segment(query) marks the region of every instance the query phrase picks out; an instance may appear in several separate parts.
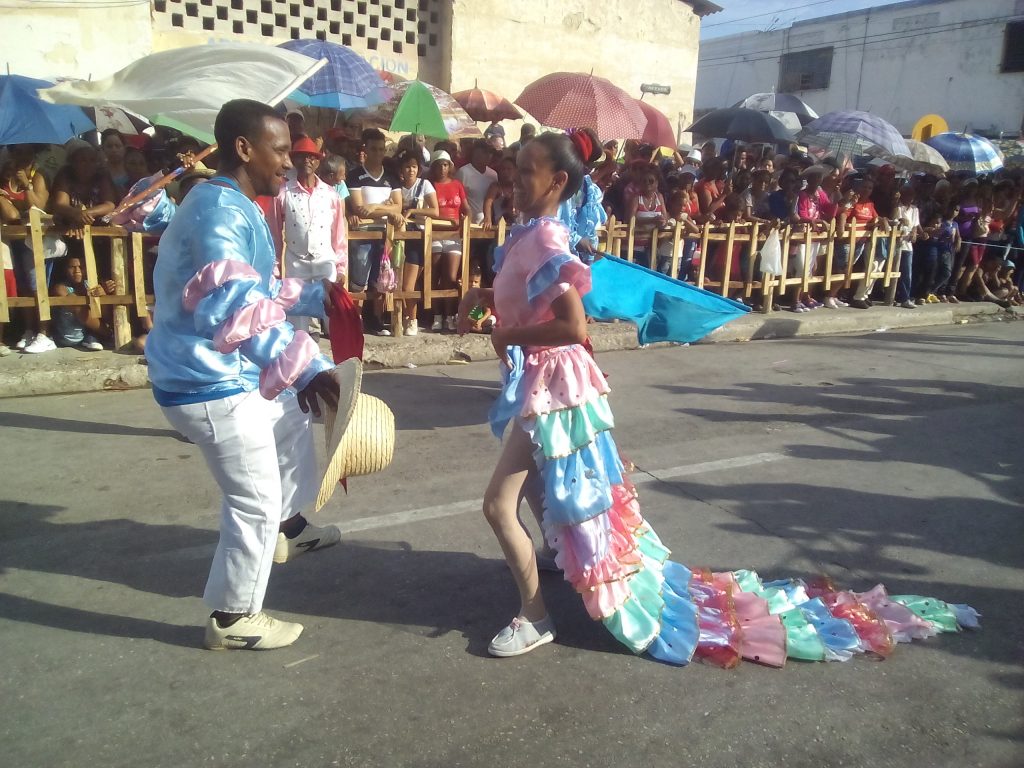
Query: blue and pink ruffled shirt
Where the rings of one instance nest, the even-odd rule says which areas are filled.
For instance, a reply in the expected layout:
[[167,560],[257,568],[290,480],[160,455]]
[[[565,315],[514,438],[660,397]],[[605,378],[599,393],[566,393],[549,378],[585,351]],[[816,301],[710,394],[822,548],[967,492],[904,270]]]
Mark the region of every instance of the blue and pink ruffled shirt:
[[321,354],[317,343],[304,331],[295,331],[285,319],[286,313],[323,317],[324,291],[321,282],[274,278],[275,248],[269,227],[260,209],[228,178],[218,177],[191,190],[162,237],[154,277],[156,304],[154,326],[146,342],[146,356],[155,398],[162,407],[207,401],[258,389],[265,398],[273,399],[289,388],[302,389],[319,373],[333,368],[333,363]]

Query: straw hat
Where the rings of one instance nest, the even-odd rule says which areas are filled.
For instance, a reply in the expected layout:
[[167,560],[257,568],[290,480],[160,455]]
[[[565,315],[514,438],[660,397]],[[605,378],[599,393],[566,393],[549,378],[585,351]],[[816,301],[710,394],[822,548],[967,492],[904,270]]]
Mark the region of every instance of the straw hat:
[[362,364],[357,359],[349,359],[337,366],[331,373],[339,385],[340,395],[337,409],[326,408],[324,414],[327,449],[327,465],[320,487],[314,511],[319,510],[330,498],[342,478],[366,475],[383,470],[390,464],[393,456],[395,437],[394,415],[383,401],[360,392],[362,371]]

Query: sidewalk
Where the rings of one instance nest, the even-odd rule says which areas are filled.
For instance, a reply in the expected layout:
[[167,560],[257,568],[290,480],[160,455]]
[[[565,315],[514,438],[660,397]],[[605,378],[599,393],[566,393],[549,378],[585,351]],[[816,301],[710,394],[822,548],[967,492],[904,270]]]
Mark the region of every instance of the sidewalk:
[[[803,314],[777,312],[767,315],[752,313],[721,328],[700,342],[705,343],[863,333],[918,327],[1012,320],[1024,318],[1021,309],[1005,310],[990,303],[966,303],[957,305],[930,305],[911,310],[881,307],[866,310],[844,309],[835,311],[822,309]],[[148,386],[148,372],[142,358],[138,355],[109,352],[90,353],[73,349],[62,350],[35,356],[15,353],[0,360],[0,398],[139,388]],[[416,337],[387,338],[367,336],[364,359],[368,368],[395,368],[455,364],[496,358],[488,336],[422,333]],[[600,323],[591,325],[592,341],[597,352],[634,349],[639,347],[634,326],[627,323]],[[325,340],[320,346],[329,354],[329,344]]]

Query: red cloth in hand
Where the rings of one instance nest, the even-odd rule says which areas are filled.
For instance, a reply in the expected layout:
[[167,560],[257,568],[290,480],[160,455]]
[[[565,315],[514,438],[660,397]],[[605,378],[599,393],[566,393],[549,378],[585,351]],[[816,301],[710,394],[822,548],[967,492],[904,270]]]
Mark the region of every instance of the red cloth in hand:
[[360,312],[345,287],[334,283],[328,295],[328,318],[332,356],[335,363],[340,363],[347,359],[354,358],[363,359],[364,347],[364,339]]

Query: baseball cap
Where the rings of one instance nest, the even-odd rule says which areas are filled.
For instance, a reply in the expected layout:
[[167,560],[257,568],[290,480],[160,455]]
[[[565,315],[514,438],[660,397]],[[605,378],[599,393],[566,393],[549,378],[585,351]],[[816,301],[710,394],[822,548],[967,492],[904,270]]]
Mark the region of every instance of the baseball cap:
[[430,163],[432,164],[439,161],[445,161],[451,163],[452,161],[450,154],[444,150],[435,150],[430,157]]

